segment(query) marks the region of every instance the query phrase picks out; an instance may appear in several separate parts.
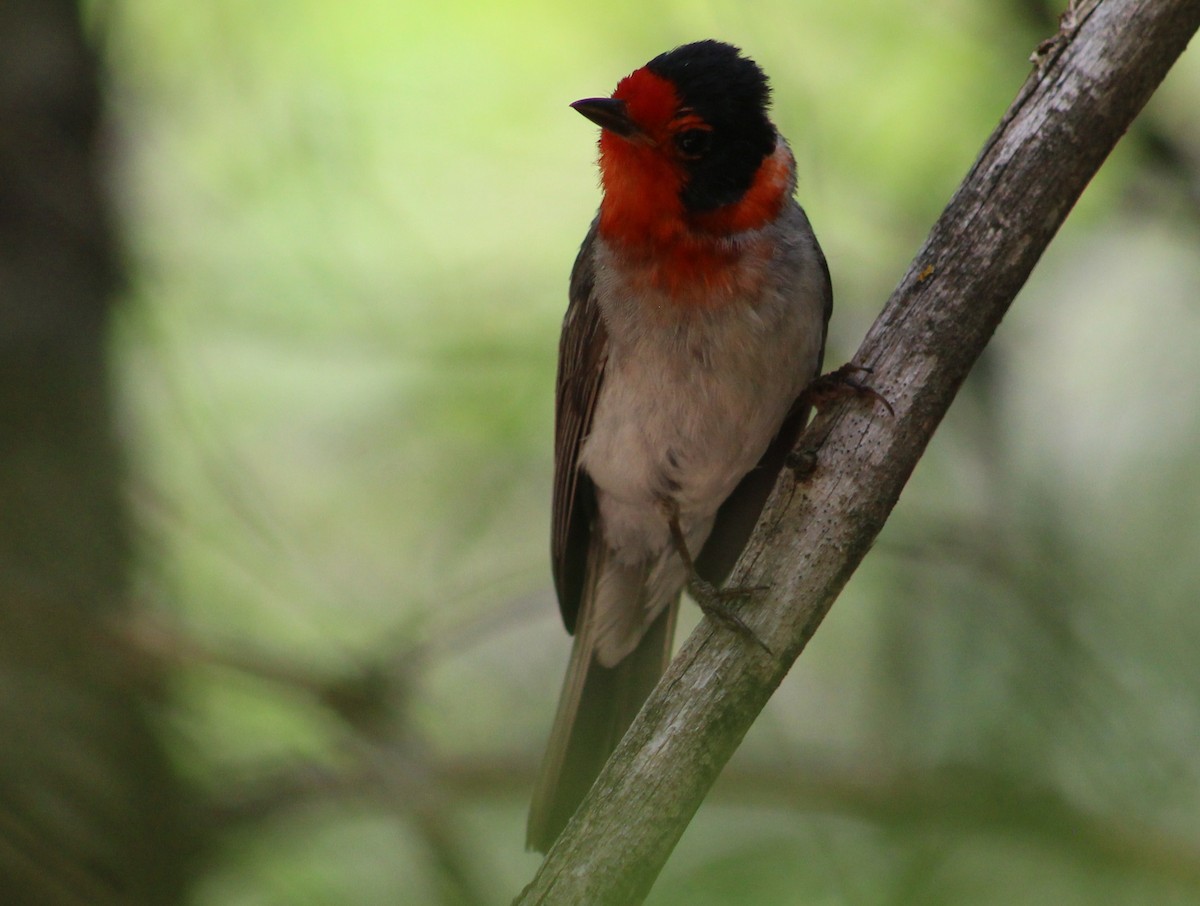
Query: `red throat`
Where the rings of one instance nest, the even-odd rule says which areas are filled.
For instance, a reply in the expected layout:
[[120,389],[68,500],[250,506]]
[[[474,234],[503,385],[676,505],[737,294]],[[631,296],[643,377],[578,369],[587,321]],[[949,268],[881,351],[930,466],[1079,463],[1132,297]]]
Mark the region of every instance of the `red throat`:
[[601,207],[600,231],[610,240],[659,246],[677,241],[684,229],[684,210],[679,195],[686,174],[682,166],[671,154],[670,123],[680,104],[675,89],[669,81],[643,67],[620,81],[613,96],[625,101],[630,117],[644,132],[629,140],[605,130],[600,135],[600,166],[604,197]]
[[[621,81],[613,96],[625,100],[630,116],[644,133],[629,139],[602,130],[600,141],[600,166],[604,195],[600,208],[599,234],[645,269],[647,280],[669,295],[691,299],[716,298],[739,283],[738,267],[744,249],[727,241],[733,234],[761,227],[777,217],[790,193],[793,163],[790,154],[781,142],[774,155],[765,158],[747,192],[735,203],[703,213],[688,212],[680,198],[688,172],[674,150],[673,132],[696,118],[679,116],[680,103],[672,83],[643,67]],[[718,291],[698,293],[696,289]]]

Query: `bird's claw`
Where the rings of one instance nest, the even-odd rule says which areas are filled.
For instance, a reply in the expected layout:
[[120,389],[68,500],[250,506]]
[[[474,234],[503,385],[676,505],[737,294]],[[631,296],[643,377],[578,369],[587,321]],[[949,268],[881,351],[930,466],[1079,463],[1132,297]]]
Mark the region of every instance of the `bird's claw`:
[[854,376],[860,373],[873,373],[873,369],[868,366],[851,363],[846,363],[833,371],[817,378],[810,383],[802,393],[801,398],[804,402],[818,410],[831,403],[850,397],[858,399],[864,398],[882,405],[892,417],[896,414],[890,402],[881,394]]
[[745,598],[768,590],[769,586],[755,586],[724,588],[717,588],[711,583],[697,575],[693,575],[687,584],[688,591],[706,617],[756,645],[770,656],[774,656],[772,651],[760,637],[728,606],[728,602]]

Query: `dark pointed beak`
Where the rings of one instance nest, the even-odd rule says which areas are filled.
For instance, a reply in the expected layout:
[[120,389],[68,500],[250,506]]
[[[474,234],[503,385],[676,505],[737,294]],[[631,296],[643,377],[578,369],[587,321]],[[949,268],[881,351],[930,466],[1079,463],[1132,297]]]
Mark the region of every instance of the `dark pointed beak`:
[[589,98],[575,101],[569,106],[602,128],[627,139],[645,138],[645,132],[630,118],[626,103],[622,100],[614,98]]

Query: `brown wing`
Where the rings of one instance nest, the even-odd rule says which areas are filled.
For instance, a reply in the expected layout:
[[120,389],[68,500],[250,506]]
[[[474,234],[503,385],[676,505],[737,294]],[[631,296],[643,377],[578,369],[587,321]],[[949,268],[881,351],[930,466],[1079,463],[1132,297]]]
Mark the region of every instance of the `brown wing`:
[[556,389],[554,475],[551,536],[552,569],[561,612],[568,632],[574,632],[583,584],[595,501],[593,487],[588,476],[579,469],[577,463],[583,441],[589,432],[607,357],[607,335],[594,295],[594,245],[597,225],[593,222],[576,259],[570,280],[569,301],[560,339]]

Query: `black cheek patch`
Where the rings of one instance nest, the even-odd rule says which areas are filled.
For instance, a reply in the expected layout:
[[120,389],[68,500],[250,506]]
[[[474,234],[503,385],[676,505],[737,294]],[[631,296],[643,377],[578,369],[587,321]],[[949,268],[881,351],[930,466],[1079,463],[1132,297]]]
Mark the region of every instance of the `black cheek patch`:
[[732,148],[723,147],[718,141],[704,158],[687,164],[688,180],[680,195],[686,209],[693,213],[703,213],[737,202],[749,190],[764,159],[774,151],[774,140],[769,148],[754,147],[745,142],[739,142]]
[[711,127],[711,140],[703,153],[683,161],[688,177],[680,198],[691,213],[703,213],[737,202],[751,186],[762,161],[774,151],[777,134],[767,115],[769,88],[763,71],[735,47],[715,41],[703,41],[677,48],[650,61],[647,68],[672,82],[682,103]]

